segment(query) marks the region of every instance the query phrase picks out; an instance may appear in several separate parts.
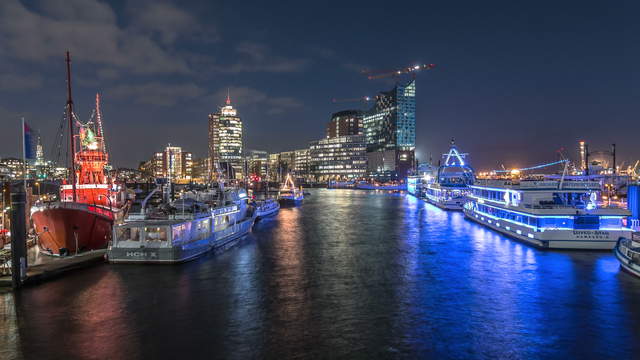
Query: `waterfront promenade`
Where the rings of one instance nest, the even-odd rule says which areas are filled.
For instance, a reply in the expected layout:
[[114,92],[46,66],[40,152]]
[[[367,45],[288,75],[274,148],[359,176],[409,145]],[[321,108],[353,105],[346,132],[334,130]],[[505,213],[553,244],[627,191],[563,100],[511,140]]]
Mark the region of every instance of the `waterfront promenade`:
[[207,256],[180,266],[99,265],[14,293],[0,295],[0,359],[71,358],[75,359],[194,358],[447,358],[525,359],[542,358],[633,358],[640,350],[640,281],[621,271],[618,262],[610,252],[568,251],[544,251],[519,243],[464,219],[460,212],[446,212],[406,194],[376,191],[314,189],[301,207],[284,209],[275,217],[259,223],[247,239],[223,254]]

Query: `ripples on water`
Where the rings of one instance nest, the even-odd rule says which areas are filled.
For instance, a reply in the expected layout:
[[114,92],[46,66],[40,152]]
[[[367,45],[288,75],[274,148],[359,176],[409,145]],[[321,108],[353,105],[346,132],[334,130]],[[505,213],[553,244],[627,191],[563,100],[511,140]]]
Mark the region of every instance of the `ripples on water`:
[[16,293],[0,295],[0,358],[82,358],[105,359],[148,358],[287,358],[291,357],[394,358],[617,358],[638,358],[640,326],[640,281],[621,271],[615,258],[608,252],[573,252],[541,251],[513,241],[464,219],[462,213],[446,212],[403,194],[346,190],[316,190],[300,208],[282,209],[279,215],[256,226],[252,235],[228,252],[215,256],[210,255],[181,266],[103,265]]

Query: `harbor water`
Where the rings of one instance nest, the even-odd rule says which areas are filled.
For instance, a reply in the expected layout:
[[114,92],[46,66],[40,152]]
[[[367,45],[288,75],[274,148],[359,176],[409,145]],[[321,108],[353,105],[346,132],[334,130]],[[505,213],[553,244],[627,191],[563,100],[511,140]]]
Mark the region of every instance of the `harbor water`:
[[223,254],[210,254],[186,264],[174,266],[125,265],[100,265],[15,293],[0,294],[0,359],[45,359],[214,358],[237,359],[262,358],[385,358],[518,359],[563,358],[624,359],[640,357],[640,280],[622,271],[611,252],[565,251],[543,251],[512,240],[464,219],[463,213],[444,211],[406,194],[376,191],[314,189],[301,207],[283,208],[277,216],[258,222],[251,235]]

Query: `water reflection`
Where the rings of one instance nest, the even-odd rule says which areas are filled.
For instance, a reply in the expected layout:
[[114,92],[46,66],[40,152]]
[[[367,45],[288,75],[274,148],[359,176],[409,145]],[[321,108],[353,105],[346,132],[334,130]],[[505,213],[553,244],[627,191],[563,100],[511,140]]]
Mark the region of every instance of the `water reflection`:
[[461,213],[445,211],[403,194],[375,191],[315,190],[300,208],[282,209],[278,216],[258,224],[249,238],[223,254],[211,255],[181,266],[101,266],[23,291],[19,295],[1,294],[0,357],[57,358],[174,358],[173,354],[198,358],[314,358],[331,357],[354,358],[472,358],[630,358],[640,350],[640,281],[620,271],[617,262],[609,252],[577,252],[543,251],[509,239],[465,219]]

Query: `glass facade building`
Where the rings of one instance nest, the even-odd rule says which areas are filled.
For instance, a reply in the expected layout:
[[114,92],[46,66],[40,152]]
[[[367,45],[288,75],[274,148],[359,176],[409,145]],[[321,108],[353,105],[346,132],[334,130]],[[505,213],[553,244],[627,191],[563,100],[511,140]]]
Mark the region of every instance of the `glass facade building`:
[[406,177],[409,170],[413,168],[415,160],[415,137],[416,115],[415,102],[416,88],[415,79],[405,84],[398,84],[390,91],[382,92],[377,96],[375,105],[363,115],[363,124],[367,150],[368,166],[369,176],[396,179]]

